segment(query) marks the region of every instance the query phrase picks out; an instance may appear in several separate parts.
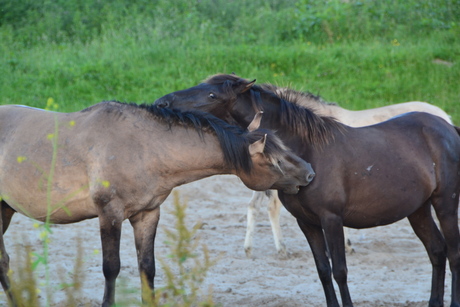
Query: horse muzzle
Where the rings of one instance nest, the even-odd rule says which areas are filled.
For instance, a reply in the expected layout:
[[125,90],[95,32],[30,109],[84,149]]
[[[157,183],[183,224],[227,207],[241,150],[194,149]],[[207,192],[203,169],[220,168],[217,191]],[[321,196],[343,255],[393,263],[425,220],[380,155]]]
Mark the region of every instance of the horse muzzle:
[[299,181],[298,179],[297,185],[289,185],[283,188],[282,191],[287,194],[297,194],[302,186],[306,186],[310,184],[312,182],[316,175],[310,163],[307,163],[307,170],[301,177]]
[[159,108],[169,108],[171,104],[172,99],[173,101],[172,94],[168,94],[158,99],[153,104]]
[[311,183],[314,178],[315,178],[316,174],[312,167],[310,163],[307,163],[305,178],[305,184],[301,184],[301,186],[306,186]]

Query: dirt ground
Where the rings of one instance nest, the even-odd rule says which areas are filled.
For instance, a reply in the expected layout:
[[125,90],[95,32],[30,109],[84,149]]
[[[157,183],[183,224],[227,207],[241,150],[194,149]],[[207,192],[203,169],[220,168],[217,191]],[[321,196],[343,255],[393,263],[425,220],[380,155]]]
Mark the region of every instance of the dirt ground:
[[[179,187],[180,197],[188,201],[187,218],[191,225],[200,220],[206,223],[199,232],[202,242],[208,246],[212,256],[221,255],[220,260],[209,272],[204,287],[212,286],[214,301],[224,306],[266,306],[273,307],[290,306],[325,306],[325,299],[308,244],[292,216],[283,208],[281,214],[281,223],[288,254],[287,258],[280,258],[275,249],[267,214],[264,207],[258,216],[252,259],[247,259],[243,249],[247,204],[252,194],[235,176],[216,176]],[[349,287],[355,306],[406,306],[410,307],[427,306],[430,290],[431,266],[422,245],[413,233],[407,221],[404,220],[388,226],[364,230],[349,230],[355,253],[347,255]],[[81,245],[84,257],[84,285],[78,300],[82,306],[98,306],[102,298],[104,281],[97,218],[75,224],[54,226],[50,244],[50,282],[57,289],[53,291],[53,306],[64,306],[65,293],[56,287],[72,274],[75,260],[77,237],[83,238]],[[122,268],[118,279],[117,300],[139,296],[139,278],[131,225],[125,220],[122,236],[121,249]],[[28,243],[40,252],[39,230],[33,227],[34,221],[16,214],[5,238],[13,270],[19,262],[15,254]],[[162,214],[155,252],[157,257],[166,256],[168,248],[165,244],[165,227],[170,227],[174,220],[170,213],[172,196],[162,206]],[[450,300],[450,271],[446,275],[446,306]],[[165,274],[158,268],[155,284],[161,285]],[[40,281],[45,281],[45,272],[41,268],[37,272]],[[0,306],[6,306],[3,291],[0,295]]]

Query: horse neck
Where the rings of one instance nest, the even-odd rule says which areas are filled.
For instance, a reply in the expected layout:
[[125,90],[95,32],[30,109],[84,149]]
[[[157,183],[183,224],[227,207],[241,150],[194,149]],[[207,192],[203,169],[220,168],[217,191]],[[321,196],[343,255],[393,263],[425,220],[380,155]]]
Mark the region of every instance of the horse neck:
[[[272,94],[268,93],[260,92],[260,98],[257,104],[259,105],[256,107],[263,111],[261,123],[261,128],[263,128],[277,131],[285,129],[281,126],[280,107],[280,102],[278,98]],[[248,119],[248,120],[252,120],[255,113],[254,111]],[[253,105],[251,108],[254,109]]]
[[[283,121],[281,107],[282,103],[282,99],[275,95],[268,93],[261,93],[261,106],[264,112],[261,123],[261,127],[276,131],[286,145],[292,148],[294,143],[300,143],[321,146],[329,142],[329,140],[334,139],[336,135],[342,133],[345,128],[342,124],[338,123],[331,119],[330,112],[334,109],[325,107],[318,111],[314,108],[310,108],[291,102],[287,102],[287,105],[296,108],[301,108],[297,111],[305,111],[304,117],[296,117],[297,113],[295,109],[289,111],[296,114],[291,114],[292,119],[284,119],[287,123]],[[341,107],[335,110],[340,111]],[[324,103],[320,105],[326,106]]]
[[155,165],[161,165],[162,169],[160,173],[166,178],[164,182],[173,187],[211,176],[221,174],[236,174],[235,170],[227,166],[224,160],[223,153],[216,136],[210,133],[204,132],[202,139],[191,127],[187,130],[180,131],[179,127],[173,127],[173,136],[166,140],[162,139],[160,144],[152,145],[161,152],[155,154],[153,158]]

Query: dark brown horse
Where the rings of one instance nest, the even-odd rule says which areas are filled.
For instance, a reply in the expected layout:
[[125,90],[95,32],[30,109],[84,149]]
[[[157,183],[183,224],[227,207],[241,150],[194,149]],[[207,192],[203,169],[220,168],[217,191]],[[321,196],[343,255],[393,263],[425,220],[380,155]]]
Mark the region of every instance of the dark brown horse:
[[[300,106],[296,102],[301,94],[291,91],[276,93],[273,87],[266,85],[258,86],[235,75],[215,75],[197,86],[169,94],[157,100],[157,106],[186,110],[197,109],[211,113],[230,122],[246,126],[258,110],[264,111],[261,127],[275,130],[285,143],[304,159],[310,161],[317,174],[314,181],[295,195],[288,195],[279,190],[280,198],[286,208],[297,220],[311,247],[328,306],[339,306],[333,286],[331,273],[339,286],[343,306],[353,306],[347,284],[347,270],[342,227],[365,228],[389,224],[407,217],[416,234],[425,246],[433,268],[430,306],[443,306],[446,257],[449,261],[452,274],[452,306],[460,306],[460,239],[457,216],[460,187],[460,144],[459,129],[448,124],[445,120],[427,113],[409,113],[376,125],[360,128],[353,128],[340,123],[332,118],[315,114],[313,110]],[[432,205],[440,222],[441,232],[437,227],[431,214]],[[327,249],[332,261],[332,270],[328,258]]]
[[[18,106],[0,106],[0,180],[1,212],[0,227],[5,232],[15,211],[35,219],[60,224],[72,223],[91,218],[99,217],[105,282],[105,290],[102,306],[114,305],[115,293],[115,281],[120,270],[119,248],[122,221],[128,218],[133,226],[140,274],[146,278],[145,289],[152,290],[155,272],[154,255],[154,240],[159,217],[159,207],[174,187],[206,177],[218,174],[234,174],[239,176],[245,185],[252,189],[261,190],[276,188],[289,193],[297,193],[300,186],[309,184],[315,174],[310,165],[290,152],[276,136],[268,130],[258,129],[258,122],[252,122],[249,133],[239,127],[231,126],[212,115],[196,112],[180,112],[143,105],[125,104],[117,102],[103,102],[79,112],[71,113],[58,113]],[[16,305],[11,293],[8,275],[9,259],[5,249],[2,232],[0,235],[0,281],[12,305]],[[48,139],[54,140],[54,147]]]

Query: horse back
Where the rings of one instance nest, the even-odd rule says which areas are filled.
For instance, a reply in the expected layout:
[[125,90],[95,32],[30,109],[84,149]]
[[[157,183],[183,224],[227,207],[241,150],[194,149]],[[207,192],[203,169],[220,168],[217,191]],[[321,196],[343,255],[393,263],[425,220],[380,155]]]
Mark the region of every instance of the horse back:
[[[136,135],[130,127],[143,123],[129,112],[120,112],[115,109],[122,105],[107,103],[100,103],[82,111],[71,113],[61,113],[20,106],[0,106],[0,195],[5,202],[16,211],[42,221],[48,213],[48,195],[53,208],[51,219],[54,223],[70,223],[97,216],[98,212],[94,202],[95,195],[110,194],[114,187],[123,186],[125,182],[132,181],[132,177],[143,178],[145,171],[145,165],[132,162],[135,157],[145,155],[146,149],[142,141],[147,139]],[[53,187],[48,191],[48,182]],[[145,187],[145,191],[149,191],[150,187]]]
[[458,184],[457,172],[459,168],[460,138],[455,128],[439,117],[424,113],[411,113],[376,125],[359,128],[345,127],[343,134],[336,134],[336,139],[324,148],[312,151],[302,158],[309,160],[316,172],[316,177],[309,186],[301,189],[297,197],[302,199],[302,204],[293,199],[289,199],[287,207],[290,212],[312,222],[318,217],[327,215],[326,211],[343,217],[345,225],[350,227],[363,228],[392,223],[409,215],[436,193],[440,193],[448,185],[452,183],[454,190]]

